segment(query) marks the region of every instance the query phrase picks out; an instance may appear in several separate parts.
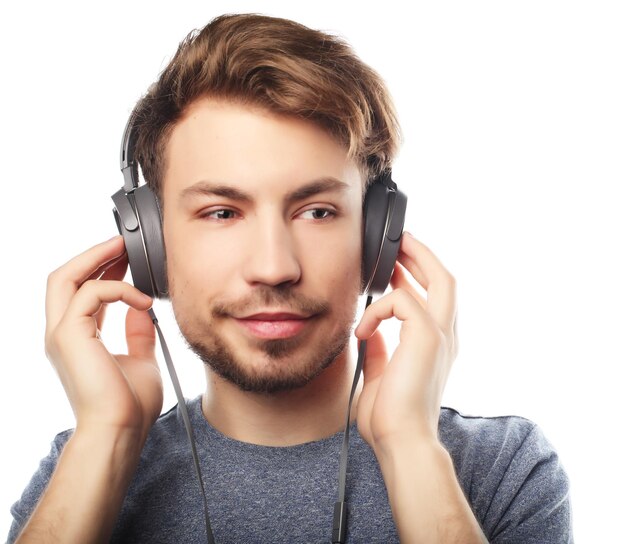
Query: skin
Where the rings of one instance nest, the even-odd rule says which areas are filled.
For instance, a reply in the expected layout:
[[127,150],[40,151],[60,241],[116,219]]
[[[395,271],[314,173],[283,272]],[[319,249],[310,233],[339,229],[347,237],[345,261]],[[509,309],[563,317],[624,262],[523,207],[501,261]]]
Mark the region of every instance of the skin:
[[[356,310],[360,284],[362,179],[355,163],[346,159],[346,151],[323,131],[307,122],[206,99],[196,102],[173,130],[167,151],[167,168],[163,189],[164,231],[172,305],[182,333],[206,362],[222,355],[224,365],[256,391],[244,391],[206,365],[207,389],[202,402],[207,421],[226,434],[244,441],[269,445],[284,445],[314,440],[338,432],[343,422],[352,365],[347,345]],[[276,310],[312,314],[303,331],[286,340],[259,339],[250,334],[236,318]],[[322,177],[332,177],[343,184],[341,189],[324,190],[290,202],[288,195]],[[233,188],[250,196],[248,200],[207,192],[207,182]]]
[[[244,391],[207,364],[203,412],[210,423],[232,438],[263,445],[290,445],[322,438],[341,430],[354,366],[344,342],[354,319],[360,279],[362,182],[356,165],[347,159],[345,150],[323,131],[309,123],[227,103],[202,100],[194,104],[174,130],[167,147],[167,167],[163,193],[165,238],[172,303],[183,334],[203,358],[219,355],[252,390]],[[152,301],[123,280],[127,266],[122,237],[116,237],[77,256],[49,275],[46,299],[46,353],[58,373],[76,417],[76,430],[65,446],[48,486],[17,542],[108,542],[148,433],[162,409],[163,389],[155,352],[155,331],[147,313]],[[391,284],[392,290],[368,306],[354,332],[357,339],[369,339],[361,390],[354,411],[359,431],[377,456],[398,531],[402,542],[485,543],[485,538],[458,483],[452,461],[437,437],[440,400],[458,348],[456,329],[456,285],[452,276],[425,244],[404,233]],[[254,313],[278,310],[315,315],[291,338],[257,338],[237,320]],[[99,338],[107,304],[120,301],[129,306],[126,322],[128,354],[111,355]],[[377,329],[382,320],[393,318],[401,321],[400,342],[390,356]],[[321,176],[331,176],[346,185],[343,190],[319,191],[294,199],[286,198]],[[202,179],[237,188],[249,196],[245,200],[194,189]],[[427,296],[420,296],[414,282],[422,286]]]

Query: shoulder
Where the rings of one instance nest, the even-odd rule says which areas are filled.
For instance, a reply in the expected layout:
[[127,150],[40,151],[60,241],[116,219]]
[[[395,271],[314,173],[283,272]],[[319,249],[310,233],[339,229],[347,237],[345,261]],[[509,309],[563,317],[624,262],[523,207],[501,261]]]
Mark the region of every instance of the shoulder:
[[[184,425],[182,412],[176,403],[173,407],[159,416],[150,431],[147,440],[147,444],[153,445],[158,447],[177,443],[182,436],[186,442],[187,438],[184,434]],[[193,421],[195,411],[199,410],[201,396],[193,399],[185,399],[185,402],[189,416]]]
[[508,416],[488,417],[467,415],[448,407],[442,407],[440,415],[439,437],[452,458],[459,481],[470,502],[479,521],[493,542],[505,541],[544,542],[569,542],[571,537],[571,522],[569,492],[569,480],[555,449],[535,422],[520,416]]
[[[189,447],[188,439],[186,433],[183,412],[176,403],[174,406],[159,416],[151,428],[143,447],[136,473],[136,481],[146,477],[150,477],[165,470],[171,469],[178,464],[184,464],[188,461]],[[188,414],[196,439],[201,426],[201,396],[193,399],[185,399]]]
[[520,485],[527,482],[527,477],[533,472],[537,473],[537,466],[550,467],[559,477],[559,485],[567,487],[568,481],[555,449],[536,423],[526,418],[514,415],[491,417],[465,415],[453,408],[443,407],[441,410],[439,432],[440,440],[450,454],[454,462],[460,480],[472,480],[473,485],[498,475],[518,478]]
[[513,415],[484,417],[464,414],[452,408],[442,406],[440,416],[439,431],[440,439],[452,455],[469,450],[481,454],[481,457],[490,453],[513,454],[521,448],[528,449],[535,449],[539,453],[549,454],[553,451],[553,447],[547,440],[536,423],[523,417]]

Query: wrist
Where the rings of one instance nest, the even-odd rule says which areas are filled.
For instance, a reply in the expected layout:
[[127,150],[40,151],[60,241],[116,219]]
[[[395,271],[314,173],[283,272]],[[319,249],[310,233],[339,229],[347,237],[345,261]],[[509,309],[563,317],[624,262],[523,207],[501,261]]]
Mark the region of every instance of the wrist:
[[373,442],[373,449],[379,461],[382,459],[391,459],[407,451],[425,453],[441,451],[447,453],[447,452],[439,440],[436,428],[434,429],[427,425],[412,424],[395,429],[394,432],[387,432],[375,438]]
[[87,456],[96,456],[103,461],[108,458],[117,466],[128,464],[135,465],[140,455],[147,438],[147,433],[134,429],[116,429],[108,427],[78,425],[68,442],[72,449]]
[[449,453],[437,438],[430,435],[411,435],[407,433],[403,436],[394,439],[390,439],[378,444],[374,450],[382,470],[395,473],[403,468],[403,466],[419,463],[423,465],[429,465],[433,463],[439,465],[452,463]]

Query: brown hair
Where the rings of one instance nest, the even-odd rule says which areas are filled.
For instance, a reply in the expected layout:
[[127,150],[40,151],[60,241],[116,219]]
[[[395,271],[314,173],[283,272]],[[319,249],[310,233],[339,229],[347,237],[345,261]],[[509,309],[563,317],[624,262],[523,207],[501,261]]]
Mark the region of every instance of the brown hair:
[[135,108],[137,139],[135,153],[146,181],[159,197],[165,168],[165,148],[172,129],[190,104],[200,97],[212,97],[265,108],[274,113],[310,120],[325,130],[347,149],[349,158],[356,161],[367,184],[391,165],[400,145],[401,133],[395,109],[383,79],[372,69],[361,61],[342,38],[312,29],[290,20],[255,14],[226,14],[215,18],[201,30],[194,30],[181,42],[175,55]]

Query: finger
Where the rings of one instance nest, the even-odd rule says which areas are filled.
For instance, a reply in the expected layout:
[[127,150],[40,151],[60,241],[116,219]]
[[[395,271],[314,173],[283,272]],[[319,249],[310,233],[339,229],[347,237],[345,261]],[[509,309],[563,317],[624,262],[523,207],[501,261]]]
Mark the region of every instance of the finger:
[[72,298],[82,283],[92,274],[105,264],[120,256],[124,251],[123,236],[118,236],[93,247],[72,259],[49,275],[46,294],[46,324],[48,330],[54,329],[63,316]]
[[377,378],[383,374],[388,361],[388,354],[382,333],[380,331],[376,330],[372,336],[367,341],[367,345],[365,358],[363,366],[363,371],[364,383],[367,383]]
[[429,248],[407,233],[403,234],[398,260],[427,291],[426,309],[441,329],[447,333],[451,332],[457,308],[456,281]]
[[373,334],[383,320],[394,317],[403,322],[400,332],[400,340],[402,344],[405,335],[410,334],[416,338],[420,336],[420,330],[426,328],[439,330],[430,316],[408,292],[402,289],[396,289],[370,305],[365,311],[359,324],[355,330],[355,335],[361,339],[367,339]]
[[[128,264],[127,255],[125,253],[120,256],[107,263],[91,275],[89,279],[118,280],[123,280]],[[108,304],[102,304],[101,309],[93,316],[95,317],[98,330],[102,330],[102,329]]]
[[427,304],[424,298],[412,285],[402,267],[399,263],[395,262],[394,268],[390,282],[393,289],[402,288],[411,294],[419,303],[422,308],[425,309]]
[[69,320],[79,319],[85,317],[93,317],[100,309],[103,303],[109,303],[121,301],[134,308],[140,311],[144,311],[150,308],[152,304],[152,299],[131,285],[125,282],[108,280],[89,280],[83,284],[72,299],[63,318]]
[[151,318],[147,312],[143,311],[138,311],[131,307],[128,310],[125,323],[128,352],[129,356],[144,359],[155,359],[155,329]]
[[[93,274],[91,278],[97,278],[103,280],[122,280],[125,276],[126,270],[128,266],[127,254],[125,253],[100,269],[99,274]],[[106,309],[108,305],[103,303],[99,311],[95,315],[96,322],[98,330],[102,330],[104,320],[106,312]]]
[[410,247],[406,247],[412,243],[410,241],[406,242],[404,241],[410,239],[412,235],[405,232],[402,237],[400,250],[398,254],[398,260],[411,274],[418,283],[426,290],[428,289],[429,280],[421,269],[413,255],[415,253],[410,251]]
[[126,252],[124,252],[104,264],[88,277],[85,281],[92,279],[114,279],[121,280],[124,278],[128,264],[128,260]]

